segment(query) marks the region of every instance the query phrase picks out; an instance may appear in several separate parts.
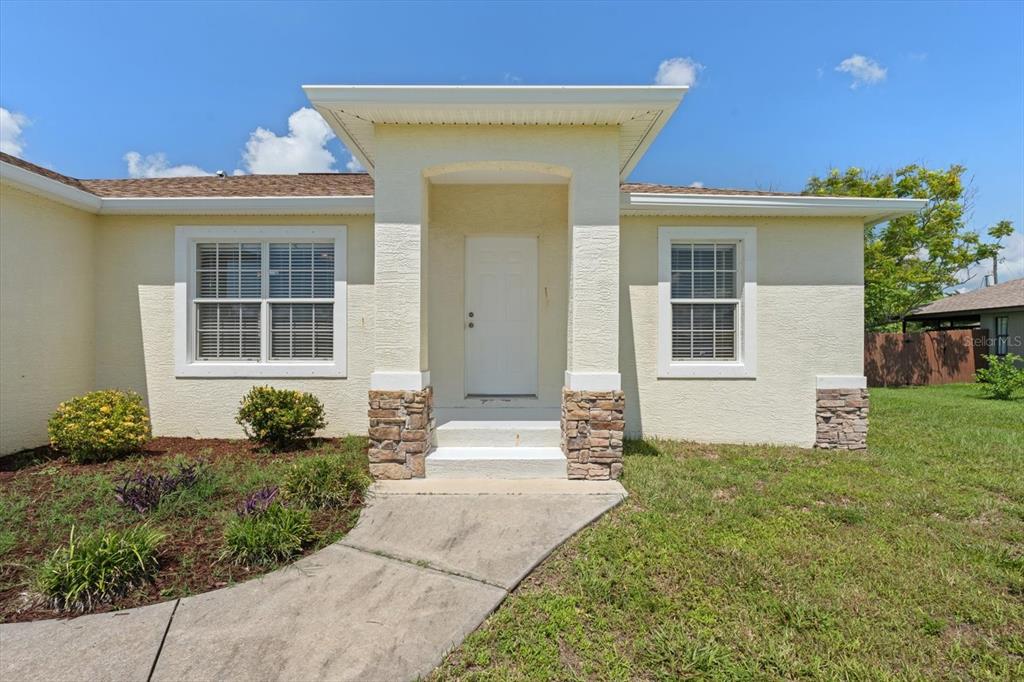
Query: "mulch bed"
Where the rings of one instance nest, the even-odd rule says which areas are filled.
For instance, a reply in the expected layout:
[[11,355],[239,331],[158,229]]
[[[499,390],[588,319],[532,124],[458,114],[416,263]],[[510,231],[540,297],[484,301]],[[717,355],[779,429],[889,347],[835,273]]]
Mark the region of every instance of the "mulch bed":
[[[48,544],[46,535],[40,526],[40,518],[47,508],[47,503],[61,493],[53,488],[55,475],[65,476],[105,474],[115,478],[126,469],[126,461],[76,464],[45,447],[0,458],[0,494],[11,490],[29,497],[31,501],[26,510],[20,541],[0,559],[0,622],[18,622],[75,615],[58,612],[36,602],[26,593],[34,567],[66,540]],[[175,518],[154,525],[167,535],[160,546],[160,569],[153,583],[91,613],[97,613],[145,605],[216,589],[261,575],[275,568],[250,568],[222,559],[224,524],[230,514],[215,513],[211,516]],[[284,464],[313,454],[316,449],[336,442],[329,439],[317,440],[310,448],[283,453],[265,454],[244,440],[175,438],[154,438],[140,455],[127,461],[127,468],[158,469],[183,456],[189,461],[203,460],[209,468],[229,473],[252,467],[255,460],[263,467]],[[304,552],[308,554],[325,545],[327,537],[337,537],[351,529],[358,517],[358,508],[311,511],[313,527],[325,540]],[[233,512],[241,498],[234,491],[217,495],[211,502],[217,511]],[[108,525],[106,529],[121,529],[146,521],[146,516],[125,511],[125,522]],[[91,504],[85,503],[76,512],[86,513]]]

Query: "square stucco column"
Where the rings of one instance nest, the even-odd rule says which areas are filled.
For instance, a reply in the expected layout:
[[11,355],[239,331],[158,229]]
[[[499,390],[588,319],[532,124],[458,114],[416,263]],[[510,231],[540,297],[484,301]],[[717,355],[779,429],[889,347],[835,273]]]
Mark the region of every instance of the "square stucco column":
[[618,477],[622,470],[624,403],[619,370],[619,181],[617,164],[611,163],[573,177],[570,187],[569,319],[568,323],[567,368],[562,399],[562,447],[568,461],[568,478],[605,479]]
[[424,476],[424,461],[433,434],[432,393],[427,362],[427,219],[425,182],[417,170],[382,157],[375,173],[374,293],[375,305],[374,370],[370,378],[369,404],[370,472],[376,478],[409,478]]

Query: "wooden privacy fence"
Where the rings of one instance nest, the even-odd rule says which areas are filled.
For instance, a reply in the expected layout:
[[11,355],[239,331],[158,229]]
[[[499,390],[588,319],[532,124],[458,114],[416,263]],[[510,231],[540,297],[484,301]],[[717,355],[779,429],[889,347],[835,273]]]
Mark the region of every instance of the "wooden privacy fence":
[[989,351],[986,330],[948,330],[911,333],[865,333],[864,367],[868,386],[902,386],[973,382],[975,369],[986,366],[984,357]]

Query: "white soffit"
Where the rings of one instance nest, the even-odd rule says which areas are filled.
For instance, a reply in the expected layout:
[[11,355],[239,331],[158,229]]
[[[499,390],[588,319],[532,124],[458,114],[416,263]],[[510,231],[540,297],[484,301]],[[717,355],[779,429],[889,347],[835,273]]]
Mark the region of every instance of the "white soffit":
[[620,177],[625,179],[682,100],[687,88],[683,86],[394,86],[308,85],[303,87],[310,101],[348,148],[370,173],[374,173],[374,131],[377,124],[432,125],[601,126],[620,126]]

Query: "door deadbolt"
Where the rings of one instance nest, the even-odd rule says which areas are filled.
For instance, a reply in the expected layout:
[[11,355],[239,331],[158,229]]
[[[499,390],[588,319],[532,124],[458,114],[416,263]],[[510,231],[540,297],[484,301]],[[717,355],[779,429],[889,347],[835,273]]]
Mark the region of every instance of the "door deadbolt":
[[474,317],[474,313],[473,312],[469,312],[468,315],[470,318]]

